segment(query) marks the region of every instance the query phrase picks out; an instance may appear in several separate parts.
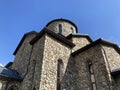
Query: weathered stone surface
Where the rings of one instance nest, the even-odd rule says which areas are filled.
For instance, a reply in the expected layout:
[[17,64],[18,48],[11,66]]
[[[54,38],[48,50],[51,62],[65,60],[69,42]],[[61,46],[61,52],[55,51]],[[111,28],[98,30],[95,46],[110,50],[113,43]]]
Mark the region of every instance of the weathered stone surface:
[[115,85],[115,89],[118,90],[120,90],[120,75],[117,75],[112,78],[114,79],[113,84]]
[[[71,24],[67,22],[63,21],[58,21],[51,23],[48,27],[49,29],[57,33],[61,33],[62,35],[67,36],[72,33],[76,33],[76,28]],[[61,29],[62,27],[62,30],[61,32],[59,32],[59,25],[62,25]]]
[[77,82],[79,89],[77,90],[91,90],[92,86],[91,83],[89,70],[88,65],[89,60],[92,63],[95,77],[95,79],[97,90],[112,90],[111,88],[112,82],[110,81],[111,79],[111,77],[109,77],[109,71],[107,71],[107,67],[105,63],[103,54],[101,48],[101,46],[99,45],[94,47],[93,47],[88,50],[83,52],[84,53],[80,53],[80,54],[75,56],[75,60],[74,58],[76,64],[76,68],[78,71],[78,78]]
[[53,38],[48,35],[46,35],[45,39],[45,43],[43,61],[42,67],[41,78],[40,86],[40,90],[44,90],[44,88],[51,90],[56,90],[57,84],[56,85],[57,77],[57,63],[59,62],[57,62],[59,59],[63,61],[64,68],[63,69],[63,75],[64,75],[67,65],[68,61],[70,57],[71,51],[72,50],[64,45],[65,44],[60,43]]
[[[111,45],[103,43],[90,43],[90,42],[87,38],[83,37],[73,37],[71,38],[71,42],[75,44],[75,47],[72,48],[65,44],[65,42],[60,41],[53,36],[48,33],[43,32],[45,33],[41,34],[36,35],[34,34],[27,35],[16,54],[14,62],[12,66],[12,69],[14,69],[21,73],[22,78],[24,79],[21,81],[12,80],[8,78],[6,78],[6,80],[0,82],[0,88],[2,82],[2,86],[1,90],[9,90],[7,89],[14,90],[26,90],[119,90],[120,88],[120,72],[119,74],[111,75],[111,71],[115,69],[117,65],[120,65],[120,56],[118,52],[113,46],[113,44]],[[76,33],[75,27],[71,23],[62,21],[57,21],[50,24],[49,24],[48,28],[52,28],[50,29],[57,33],[59,32],[58,28],[59,24],[62,24],[62,28],[63,30],[61,34],[66,36],[70,34],[71,28],[72,26],[73,32],[71,33]],[[60,77],[58,77],[59,70],[58,69],[58,61],[62,62]],[[29,43],[34,37],[34,39],[38,38],[34,44],[30,45],[30,43]],[[57,88],[58,81],[60,81],[60,88],[58,89]],[[65,39],[67,42],[67,40],[63,35],[62,40]],[[72,54],[75,53],[75,51],[78,51],[77,54]],[[95,89],[92,88],[97,88]]]
[[39,83],[41,82],[40,78],[41,80],[41,72],[43,60],[42,61],[43,57],[44,47],[45,41],[45,37],[43,36],[38,42],[34,44],[32,51],[32,53],[29,64],[28,69],[28,71],[22,83],[21,88],[20,90],[29,90],[35,87],[37,89],[35,90],[39,90]]
[[104,45],[105,46],[101,46],[104,48],[102,48],[104,51],[106,55],[106,57],[108,61],[107,61],[109,65],[109,67],[111,71],[117,67],[119,64],[120,66],[120,55],[119,54],[113,47]]
[[87,38],[83,37],[73,37],[71,41],[75,44],[75,46],[72,50],[72,52],[73,52],[81,48],[86,46],[86,45],[90,44],[90,42]]
[[0,90],[2,89],[2,81],[0,81]]
[[12,68],[20,72],[21,72],[22,76],[24,76],[27,70],[27,68],[29,61],[31,53],[32,47],[30,44],[30,41],[37,35],[33,34],[29,34],[31,35],[27,35],[21,46],[18,51],[15,57],[14,64],[13,62]]
[[9,80],[11,81],[2,81],[2,85],[3,84],[0,90],[13,90],[11,88],[13,87],[14,90],[19,90],[20,86],[20,82],[13,81]]

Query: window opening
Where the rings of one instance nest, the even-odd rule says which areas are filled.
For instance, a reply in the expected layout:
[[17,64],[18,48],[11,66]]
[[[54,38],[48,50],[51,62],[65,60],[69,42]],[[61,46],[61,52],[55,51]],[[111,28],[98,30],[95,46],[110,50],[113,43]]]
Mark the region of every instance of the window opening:
[[18,90],[17,86],[13,86],[15,85],[11,86],[10,86],[8,90]]
[[57,90],[60,90],[61,88],[61,82],[62,74],[63,64],[62,60],[58,60],[57,69]]
[[97,90],[96,85],[94,73],[93,66],[91,62],[89,62],[89,67],[90,77],[92,85],[92,90]]
[[59,24],[59,33],[62,33],[62,26],[63,25]]
[[71,33],[74,33],[74,31],[72,27],[71,28]]

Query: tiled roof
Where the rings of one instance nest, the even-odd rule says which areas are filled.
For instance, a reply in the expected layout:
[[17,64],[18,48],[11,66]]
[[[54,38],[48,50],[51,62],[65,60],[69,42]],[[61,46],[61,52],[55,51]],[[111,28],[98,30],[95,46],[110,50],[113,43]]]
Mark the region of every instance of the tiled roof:
[[21,81],[22,79],[22,78],[19,72],[15,71],[17,70],[10,69],[3,67],[0,66],[0,79],[9,79]]

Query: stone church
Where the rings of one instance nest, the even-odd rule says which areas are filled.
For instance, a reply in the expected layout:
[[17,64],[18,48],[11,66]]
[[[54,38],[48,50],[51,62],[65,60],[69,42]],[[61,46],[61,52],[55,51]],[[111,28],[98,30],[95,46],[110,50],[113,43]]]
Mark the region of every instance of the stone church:
[[4,67],[0,67],[0,74],[1,90],[120,90],[120,47],[115,44],[111,42],[101,39],[94,41],[87,35],[85,34],[78,34],[78,29],[76,25],[72,22],[68,20],[64,19],[56,19],[54,20],[49,22],[39,33],[35,31],[32,31],[28,33],[24,34],[19,44],[14,52],[15,57],[14,62],[10,62]]

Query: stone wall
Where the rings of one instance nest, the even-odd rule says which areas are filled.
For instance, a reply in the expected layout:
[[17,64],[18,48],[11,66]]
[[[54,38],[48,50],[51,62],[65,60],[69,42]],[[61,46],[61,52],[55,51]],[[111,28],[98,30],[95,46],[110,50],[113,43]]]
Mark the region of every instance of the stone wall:
[[2,81],[0,81],[0,90],[2,89]]
[[27,68],[31,53],[32,47],[29,42],[33,39],[34,36],[35,38],[35,34],[29,34],[31,35],[27,35],[24,40],[21,46],[17,52],[15,56],[15,58],[14,62],[12,66],[12,68],[20,72],[21,72],[22,76],[24,76],[26,72]]
[[76,31],[75,27],[71,24],[67,22],[63,21],[58,21],[51,23],[48,27],[49,29],[55,31],[53,32],[59,33],[59,24],[63,25],[62,26],[62,34],[65,36],[67,36],[72,33],[76,33]]
[[70,47],[65,45],[57,40],[46,34],[47,35],[42,36],[33,46],[32,55],[30,60],[30,64],[29,67],[28,72],[23,81],[21,84],[21,86],[20,90],[33,90],[31,89],[36,88],[36,90],[57,90],[57,66],[58,60],[62,60],[63,62],[63,73],[61,83],[61,89],[64,90],[76,90],[76,82],[75,78],[76,76],[76,72],[74,64],[72,57],[70,57],[71,53],[71,49]]
[[12,90],[9,88],[13,87],[15,90],[19,90],[20,86],[20,82],[14,81],[15,80],[11,80],[9,81],[2,81],[2,86],[0,90]]
[[114,77],[113,75],[114,82],[117,89],[118,90],[120,90],[120,75],[115,75]]
[[[15,59],[13,64],[12,65],[12,69],[14,69],[21,73],[21,75],[24,79],[25,77],[28,73],[28,68],[30,67],[28,67],[30,63],[30,59],[32,52],[32,45],[30,45],[30,41],[36,36],[34,33],[32,33],[26,36],[25,37],[24,41],[23,41],[21,46],[17,52],[15,56]],[[25,88],[21,89],[22,87],[20,82],[18,86],[20,86],[19,89],[20,90],[26,90],[28,89],[23,89]],[[9,83],[8,84],[9,85],[12,84],[16,84],[13,82]],[[6,83],[5,83],[4,82],[4,86],[8,85]],[[25,84],[23,80],[22,85]],[[27,88],[27,85],[26,86]]]
[[106,64],[103,53],[101,47],[101,45],[96,45],[98,46],[95,46],[81,53],[80,54],[75,56],[74,58],[76,66],[76,68],[78,71],[78,78],[77,82],[78,86],[79,89],[77,90],[91,90],[92,88],[92,86],[90,76],[88,64],[88,62],[91,62],[92,64],[93,69],[95,78],[96,86],[97,90],[113,90],[111,79],[110,75],[109,74],[110,72],[108,70],[108,66],[106,66]]
[[103,45],[102,48],[105,52],[108,64],[109,64],[109,67],[111,71],[116,68],[116,67],[120,65],[120,54],[111,46]]
[[[23,81],[21,82],[9,81],[11,82],[4,81],[3,84],[2,90],[4,90],[7,85],[7,89],[8,88],[12,86],[16,86],[18,89],[16,90],[34,90],[32,89],[41,90],[57,90],[57,79],[58,81],[57,72],[57,68],[58,60],[62,60],[63,64],[61,82],[61,90],[92,90],[92,88],[93,88],[91,79],[89,66],[89,62],[91,62],[93,69],[95,80],[94,78],[95,82],[96,90],[119,90],[119,88],[120,76],[115,77],[111,77],[111,73],[110,75],[111,70],[115,69],[116,66],[120,64],[120,56],[118,52],[112,47],[104,45],[99,44],[92,47],[74,56],[71,56],[71,53],[89,44],[90,44],[90,42],[87,38],[83,37],[74,37],[72,38],[72,42],[76,45],[73,49],[71,48],[67,45],[57,40],[53,37],[47,34],[45,34],[37,41],[32,45],[28,44],[35,35],[33,34],[29,34],[31,35],[27,35],[21,46],[16,54],[14,64],[13,62],[12,68],[20,72],[22,72],[21,73],[23,77]],[[115,88],[117,87],[118,89]]]
[[28,67],[28,71],[25,77],[24,78],[23,83],[22,81],[21,86],[20,90],[33,90],[33,88],[36,88],[36,90],[40,90],[39,87],[41,80],[41,71],[42,67],[44,50],[45,36],[44,36],[40,38],[39,41],[36,42],[33,46],[32,54],[30,60],[29,66]]
[[8,83],[7,85],[8,81],[0,81],[2,82],[2,86],[0,90],[4,90],[8,88],[7,87]]
[[[120,54],[115,50],[116,49],[111,46],[103,45],[102,48],[104,55],[105,55],[107,64],[110,72],[118,67],[119,67],[120,63]],[[120,88],[120,75],[115,75],[117,76],[112,76],[113,78],[111,80],[116,88],[114,89],[118,88],[116,89],[119,90]]]
[[[70,60],[71,49],[62,43],[57,40],[53,38],[48,35],[46,35],[45,40],[45,45],[44,49],[45,47],[43,61],[42,66],[41,79],[40,86],[39,90],[56,90],[57,88],[57,66],[58,60],[62,60],[63,62],[63,76],[64,74],[65,73],[68,62],[69,58]],[[66,88],[65,90],[67,90]]]
[[79,90],[77,85],[77,81],[78,77],[77,78],[78,74],[77,69],[76,70],[75,63],[72,56],[71,56],[69,60],[64,74],[62,82],[62,89],[60,90]]
[[72,52],[73,52],[91,43],[90,42],[86,37],[72,37],[71,41],[75,44],[75,46],[72,50]]

